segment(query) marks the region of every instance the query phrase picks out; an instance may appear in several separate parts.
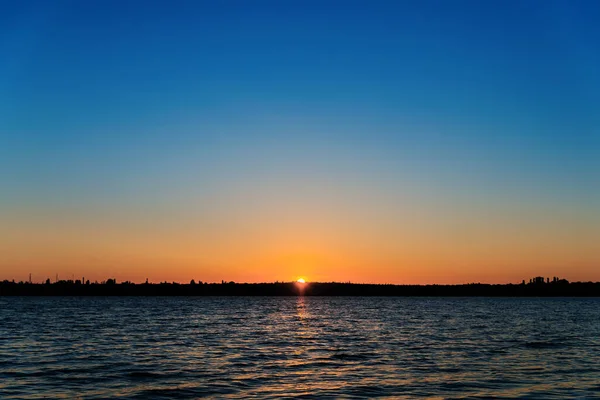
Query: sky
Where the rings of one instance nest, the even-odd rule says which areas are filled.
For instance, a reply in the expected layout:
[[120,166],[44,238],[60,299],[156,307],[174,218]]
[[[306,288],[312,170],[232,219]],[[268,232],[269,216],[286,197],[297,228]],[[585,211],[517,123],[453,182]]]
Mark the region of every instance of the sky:
[[0,1],[0,279],[70,279],[151,281],[260,282],[297,280],[408,283],[520,282],[533,276],[559,276],[575,281],[600,281],[600,29],[600,3],[593,1],[429,1],[60,1]]

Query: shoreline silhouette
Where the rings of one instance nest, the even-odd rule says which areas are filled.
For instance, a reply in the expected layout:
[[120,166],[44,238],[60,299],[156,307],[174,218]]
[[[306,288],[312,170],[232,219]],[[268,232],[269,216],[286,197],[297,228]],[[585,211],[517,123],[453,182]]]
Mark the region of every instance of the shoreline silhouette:
[[119,283],[113,278],[99,283],[79,280],[63,280],[52,283],[49,279],[44,283],[18,282],[5,280],[0,283],[0,296],[415,296],[486,297],[600,297],[600,282],[570,282],[564,279],[536,277],[527,283],[523,280],[520,284],[488,284],[476,283],[449,285],[430,284],[426,285],[371,284],[332,282],[312,282],[308,283],[288,282],[260,283],[237,283],[233,282],[209,283],[191,281],[187,284],[175,283],[133,283],[128,281]]

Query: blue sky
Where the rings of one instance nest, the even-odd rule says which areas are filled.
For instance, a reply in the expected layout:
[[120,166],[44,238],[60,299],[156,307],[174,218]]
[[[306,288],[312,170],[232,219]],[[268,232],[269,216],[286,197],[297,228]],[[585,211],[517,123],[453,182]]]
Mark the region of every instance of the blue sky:
[[349,1],[200,2],[22,1],[0,3],[0,183],[3,189],[0,204],[6,214],[27,216],[35,212],[52,213],[53,207],[74,207],[90,214],[102,208],[127,210],[141,205],[166,213],[175,208],[199,213],[207,196],[224,205],[229,197],[253,196],[260,202],[284,205],[291,199],[318,204],[324,193],[332,193],[339,204],[366,195],[364,209],[376,209],[383,203],[394,213],[393,199],[408,196],[426,212],[454,214],[457,207],[492,215],[504,209],[546,207],[549,215],[572,214],[580,224],[591,224],[600,203],[600,27],[600,5],[593,1]]

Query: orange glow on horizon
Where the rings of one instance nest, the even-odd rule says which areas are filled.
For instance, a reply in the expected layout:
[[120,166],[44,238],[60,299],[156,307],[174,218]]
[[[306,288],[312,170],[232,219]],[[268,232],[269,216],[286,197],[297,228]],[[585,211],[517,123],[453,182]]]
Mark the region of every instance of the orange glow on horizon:
[[[458,209],[451,214],[436,213],[438,209],[420,208],[416,205],[386,210],[384,206],[359,209],[345,203],[331,205],[280,201],[267,205],[257,202],[239,203],[232,200],[223,210],[243,210],[238,214],[208,207],[208,211],[192,214],[135,208],[125,214],[120,210],[103,209],[93,213],[76,209],[51,209],[35,213],[23,208],[2,216],[0,227],[0,280],[27,281],[31,272],[34,283],[49,279],[84,279],[94,282],[114,278],[121,282],[188,282],[192,279],[204,282],[286,282],[302,279],[312,282],[390,283],[396,284],[513,283],[536,276],[556,276],[573,281],[599,281],[600,250],[597,245],[600,222],[597,215],[582,213],[573,216],[542,209],[498,216],[480,215],[478,209],[462,212]],[[148,215],[154,216],[151,224]]]

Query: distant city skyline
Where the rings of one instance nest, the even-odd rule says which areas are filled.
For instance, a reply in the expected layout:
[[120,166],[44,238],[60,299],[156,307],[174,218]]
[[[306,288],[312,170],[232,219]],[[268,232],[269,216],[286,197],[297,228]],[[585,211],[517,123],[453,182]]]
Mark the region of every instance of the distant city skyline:
[[0,280],[28,280],[30,272],[37,282],[56,276],[143,281],[269,282],[294,280],[408,284],[516,283],[533,276],[556,276],[573,281],[600,281],[600,40],[600,3],[591,1],[351,1],[103,2],[26,1],[0,3]]

